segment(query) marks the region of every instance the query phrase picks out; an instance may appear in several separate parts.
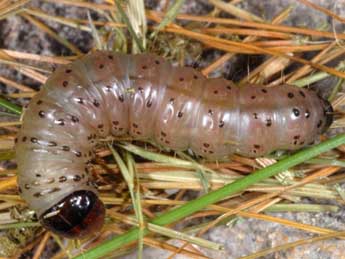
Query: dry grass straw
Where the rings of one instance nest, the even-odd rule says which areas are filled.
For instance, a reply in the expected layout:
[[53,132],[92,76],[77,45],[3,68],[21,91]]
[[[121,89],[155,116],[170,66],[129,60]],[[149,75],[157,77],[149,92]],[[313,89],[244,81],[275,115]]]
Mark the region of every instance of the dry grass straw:
[[[337,43],[345,39],[345,34],[282,25],[292,11],[292,7],[283,10],[270,23],[236,5],[242,0],[226,2],[218,0],[208,0],[215,8],[207,17],[179,13],[184,1],[176,1],[171,7],[168,0],[164,11],[144,10],[141,1],[131,1],[127,7],[110,0],[99,4],[83,1],[57,0],[44,0],[43,2],[60,3],[66,8],[73,6],[86,12],[93,10],[102,16],[102,20],[95,20],[54,16],[31,6],[29,1],[0,1],[0,19],[7,19],[12,16],[20,16],[73,53],[70,57],[47,56],[7,49],[0,49],[0,62],[9,69],[22,74],[41,84],[45,82],[51,70],[45,67],[69,63],[83,54],[79,47],[63,38],[44,21],[52,22],[90,33],[98,39],[98,45],[107,50],[107,40],[114,32],[118,37],[115,46],[122,50],[128,49],[128,45],[132,46],[132,53],[148,50],[156,51],[155,46],[163,43],[168,36],[185,46],[201,42],[204,48],[222,50],[223,54],[200,70],[207,76],[222,68],[226,63],[240,53],[252,55],[267,54],[267,60],[242,79],[240,83],[265,83],[270,87],[284,82],[304,86],[332,75],[342,80],[345,76],[344,63],[332,68],[326,64],[344,55],[345,48]],[[101,236],[91,242],[82,240],[77,249],[72,241],[66,245],[57,237],[47,232],[35,242],[28,242],[18,249],[25,251],[35,246],[34,258],[39,258],[47,247],[48,239],[54,240],[62,249],[53,258],[69,257],[102,243],[113,234],[124,233],[129,225],[144,225],[146,220],[186,202],[188,191],[214,189],[250,173],[264,165],[268,160],[258,161],[234,155],[230,162],[212,162],[192,161],[185,157],[179,158],[159,153],[156,148],[144,149],[128,145],[112,150],[118,164],[104,162],[111,154],[108,148],[102,147],[98,150],[99,164],[94,166],[93,171],[97,176],[102,200],[109,206],[108,221]],[[300,245],[331,238],[344,238],[344,233],[329,229],[282,219],[265,214],[264,210],[301,211],[337,211],[337,206],[298,203],[301,197],[316,197],[344,204],[343,195],[333,186],[344,181],[345,177],[338,173],[342,168],[328,165],[336,162],[342,166],[345,149],[341,147],[329,153],[329,158],[316,164],[304,164],[289,172],[287,183],[280,178],[264,181],[189,217],[185,221],[202,218],[206,223],[193,229],[197,237],[188,236],[186,228],[177,233],[169,229],[150,226],[153,231],[147,237],[141,236],[139,251],[143,244],[172,252],[171,258],[178,253],[194,258],[209,258],[190,244],[204,245],[209,248],[220,249],[220,245],[201,239],[202,234],[219,224],[223,224],[236,217],[242,217],[274,222],[321,236],[273,248],[241,258],[254,258]],[[8,206],[4,207],[9,213],[13,206],[23,204],[16,191],[16,172],[0,167],[0,197]],[[0,136],[1,160],[13,158],[14,137],[20,124],[19,116],[10,121],[1,120],[0,126],[6,133]],[[30,87],[0,74],[0,82],[18,91],[6,96],[12,103],[17,98],[32,98],[36,91]],[[298,0],[302,3],[342,22],[343,18],[306,0]],[[340,112],[345,102],[343,94],[335,90],[331,99],[336,110]],[[162,53],[170,53],[169,58],[176,60],[187,55],[185,50],[176,45],[174,51],[164,48]],[[137,244],[131,244],[115,252],[119,255],[128,253],[137,248]],[[277,77],[285,68],[295,63],[303,64],[299,68]],[[180,248],[166,242],[170,237],[185,240]],[[134,153],[146,158],[145,162],[134,161],[129,153]],[[344,116],[335,122],[333,127],[344,127]],[[221,11],[237,17],[233,19],[218,17]],[[310,60],[300,56],[307,52],[317,52]],[[175,196],[169,195],[164,189],[175,189]],[[153,26],[147,27],[147,21],[153,22]],[[297,172],[303,172],[304,177],[299,177]],[[171,231],[167,238],[164,233]],[[23,221],[17,220],[18,226]]]

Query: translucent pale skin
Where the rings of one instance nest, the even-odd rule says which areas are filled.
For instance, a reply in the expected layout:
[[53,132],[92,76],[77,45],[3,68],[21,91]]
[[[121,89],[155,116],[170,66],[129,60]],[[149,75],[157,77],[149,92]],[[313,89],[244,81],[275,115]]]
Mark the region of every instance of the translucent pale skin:
[[[327,129],[332,120],[331,115],[327,112],[332,110],[328,103],[317,96],[314,92],[285,85],[270,88],[249,85],[241,87],[237,87],[225,79],[207,79],[199,72],[191,68],[173,67],[161,58],[152,54],[126,55],[102,51],[96,51],[68,65],[59,67],[48,80],[42,89],[32,100],[25,113],[22,127],[17,139],[16,149],[19,174],[18,178],[19,190],[22,196],[43,221],[47,211],[57,204],[65,204],[67,196],[79,191],[96,192],[87,169],[87,163],[93,156],[93,149],[99,137],[129,135],[138,140],[151,140],[162,146],[176,150],[185,150],[189,148],[196,154],[209,159],[216,159],[235,153],[247,156],[261,156],[279,149],[293,150],[298,149],[314,141],[318,135]],[[97,200],[89,198],[97,204],[98,210],[103,211]],[[67,237],[79,237],[68,233]],[[95,230],[90,225],[90,232]],[[84,230],[83,235],[89,234]]]

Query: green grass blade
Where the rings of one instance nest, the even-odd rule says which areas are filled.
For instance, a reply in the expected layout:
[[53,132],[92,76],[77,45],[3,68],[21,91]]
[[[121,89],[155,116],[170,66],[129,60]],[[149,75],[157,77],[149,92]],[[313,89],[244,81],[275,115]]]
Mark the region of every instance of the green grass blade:
[[[166,225],[177,221],[198,211],[227,197],[228,196],[243,190],[253,184],[273,176],[278,173],[304,162],[322,153],[332,149],[340,145],[345,144],[345,134],[341,134],[320,144],[301,151],[270,166],[259,170],[252,174],[242,178],[217,190],[216,190],[189,202],[181,206],[171,210],[155,218],[155,219],[150,222],[157,225]],[[134,228],[129,231],[110,240],[74,258],[79,259],[86,258],[90,259],[99,258],[133,241],[137,240],[139,231],[139,228]],[[145,228],[144,233],[148,232]]]
[[316,213],[323,212],[337,212],[339,211],[339,207],[333,205],[313,204],[274,204],[264,210],[266,212],[318,212]]
[[138,243],[138,259],[142,259],[143,244],[143,240],[144,234],[143,232],[145,223],[144,218],[142,211],[139,185],[134,183],[135,176],[137,181],[138,180],[135,169],[135,163],[130,153],[126,152],[126,164],[125,162],[118,153],[112,146],[113,145],[108,144],[114,158],[119,167],[122,174],[128,186],[128,188],[132,201],[133,206],[136,216],[138,223],[139,221]]
[[122,8],[119,2],[116,0],[115,2],[116,6],[118,9],[121,15],[124,22],[127,26],[130,33],[134,40],[137,45],[137,46],[141,52],[144,52],[145,50],[143,45],[142,44],[142,43],[135,32],[128,17],[125,12]]
[[321,159],[312,159],[307,162],[308,164],[312,164],[328,166],[332,166],[345,167],[345,162],[344,160],[330,159],[323,159],[319,158]]
[[111,144],[108,144],[109,149],[110,149],[115,160],[117,164],[120,169],[120,171],[126,182],[129,188],[129,190],[133,190],[133,181],[132,176],[125,163],[117,151],[113,148]]
[[15,151],[10,150],[8,151],[0,151],[0,161],[3,161],[13,159],[15,158]]
[[152,32],[151,36],[152,38],[156,36],[158,32],[162,29],[167,25],[173,21],[178,14],[180,9],[182,6],[185,0],[178,0],[174,2],[173,3],[171,7],[166,14],[163,19],[157,27],[156,25],[154,32]]
[[133,184],[133,188],[131,191],[131,196],[134,209],[137,220],[139,223],[138,244],[138,259],[142,259],[143,252],[144,238],[144,234],[143,232],[145,224],[144,216],[142,211],[140,190],[139,179],[136,170],[134,158],[132,156],[129,152],[126,152],[126,159],[127,167],[132,177]]
[[198,163],[190,158],[189,156],[185,155],[184,156],[182,152],[179,152],[179,155],[185,159],[183,159],[175,158],[170,156],[148,151],[143,148],[127,143],[122,143],[124,144],[119,144],[117,145],[128,151],[132,153],[142,157],[146,159],[164,164],[171,166],[186,168],[196,169],[201,169],[205,171],[205,172],[216,173],[216,172]]
[[19,228],[34,227],[38,227],[42,225],[38,222],[17,222],[19,223],[14,223],[4,224],[0,225],[0,230],[4,230],[12,228]]
[[[292,83],[292,85],[294,85],[298,87],[304,87],[308,85],[312,84],[319,81],[331,76],[329,73],[321,71],[322,72],[317,72],[303,78],[297,80]],[[345,64],[344,62],[340,62],[338,66],[335,69],[339,71],[344,71],[345,69]]]
[[91,34],[94,40],[97,50],[105,50],[106,48],[102,42],[96,27],[92,19],[89,10],[87,13],[87,16],[89,24],[91,30]]
[[1,97],[0,98],[0,106],[6,108],[6,109],[19,115],[21,115],[22,111],[22,108],[12,103]]

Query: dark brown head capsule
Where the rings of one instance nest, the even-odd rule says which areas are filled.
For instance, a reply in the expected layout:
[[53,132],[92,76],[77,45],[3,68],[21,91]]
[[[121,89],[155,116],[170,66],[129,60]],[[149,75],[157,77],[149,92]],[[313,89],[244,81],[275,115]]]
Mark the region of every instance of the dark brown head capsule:
[[99,199],[94,192],[88,191],[80,190],[74,192],[63,199],[44,213],[40,218],[42,225],[56,234],[69,238],[80,239],[100,231],[104,223],[105,209],[103,204]]

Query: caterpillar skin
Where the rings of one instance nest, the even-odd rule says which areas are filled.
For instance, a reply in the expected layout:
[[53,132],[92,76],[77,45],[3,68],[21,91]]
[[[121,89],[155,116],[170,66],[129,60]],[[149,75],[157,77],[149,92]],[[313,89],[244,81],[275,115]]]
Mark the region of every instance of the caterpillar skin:
[[173,67],[161,58],[151,54],[128,55],[102,51],[97,51],[67,65],[59,67],[51,76],[41,90],[31,101],[25,113],[22,126],[16,141],[16,154],[18,166],[18,182],[20,194],[37,214],[42,224],[47,228],[60,235],[71,238],[80,238],[96,232],[102,227],[105,213],[104,205],[99,199],[86,165],[92,158],[97,139],[108,135],[119,136],[128,134],[138,140],[150,140],[162,146],[176,150],[191,149],[195,154],[211,159],[219,158],[235,153],[251,157],[260,156],[279,149],[292,150],[298,149],[315,140],[332,122],[332,108],[328,102],[318,97],[314,92],[285,85],[269,88],[249,85],[242,87],[235,87],[231,82],[221,78],[207,79],[199,72],[191,68]]

